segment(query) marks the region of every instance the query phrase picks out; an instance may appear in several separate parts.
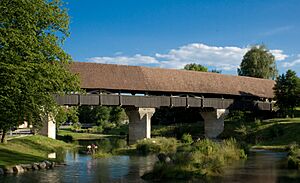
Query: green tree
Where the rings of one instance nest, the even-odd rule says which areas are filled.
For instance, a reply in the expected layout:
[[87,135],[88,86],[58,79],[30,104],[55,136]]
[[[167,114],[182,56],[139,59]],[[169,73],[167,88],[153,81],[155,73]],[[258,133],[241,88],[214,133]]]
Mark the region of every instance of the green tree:
[[33,0],[29,1],[25,0],[1,0],[0,3],[0,107],[0,128],[3,132],[2,138],[2,142],[4,141],[6,132],[9,128],[17,126],[25,120],[35,124],[40,123],[44,115],[57,112],[57,106],[53,98],[52,94],[57,93],[64,93],[79,90],[78,80],[77,76],[70,73],[67,68],[72,58],[62,49],[63,42],[69,35],[68,29],[69,27],[69,18],[66,10],[62,8],[63,4],[60,0]]
[[184,67],[185,70],[199,71],[204,72],[208,72],[208,68],[204,66],[200,65],[202,64],[190,63],[192,64],[186,64]]
[[92,120],[91,118],[92,122],[95,122],[98,126],[102,125],[104,126],[108,123],[110,116],[110,111],[111,111],[110,107],[102,106],[95,106],[97,107],[93,107],[91,114]]
[[78,112],[79,122],[82,123],[93,123],[92,118],[92,107],[90,106],[79,106],[78,108]]
[[124,121],[126,118],[126,114],[124,110],[125,109],[123,109],[120,107],[112,107],[110,112],[110,116],[109,121],[116,124],[116,125],[120,125],[122,121]]
[[275,83],[274,89],[276,104],[283,112],[285,115],[290,114],[293,118],[294,112],[294,110],[297,105],[299,105],[300,100],[299,98],[300,92],[299,79],[294,71],[290,70],[289,70],[284,74],[280,75],[276,80],[276,85]]
[[243,76],[247,76],[260,78],[269,79],[275,79],[277,75],[277,70],[275,60],[275,58],[269,51],[265,46],[261,45],[259,46],[255,46],[253,47],[245,54],[238,70],[238,75]]

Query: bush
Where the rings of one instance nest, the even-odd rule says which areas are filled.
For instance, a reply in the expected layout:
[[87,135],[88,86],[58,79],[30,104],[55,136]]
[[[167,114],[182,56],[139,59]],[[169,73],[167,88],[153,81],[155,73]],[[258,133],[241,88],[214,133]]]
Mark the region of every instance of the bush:
[[71,130],[74,131],[80,130],[82,126],[80,123],[75,123],[74,125],[73,123]]
[[102,126],[93,126],[91,130],[93,134],[94,133],[102,133],[103,131],[103,130]]
[[189,144],[193,143],[193,140],[191,135],[187,133],[185,133],[182,135],[181,142],[184,143]]
[[235,160],[244,159],[247,157],[242,149],[240,149],[237,143],[234,139],[225,140],[221,142],[214,142],[207,139],[196,142],[188,148],[188,145],[179,146],[175,154],[171,154],[170,157],[172,161],[171,163],[158,162],[156,163],[152,172],[146,174],[142,178],[159,179],[169,179],[171,178],[176,179],[180,178],[184,179],[191,178],[202,178],[206,176],[213,176],[221,174],[225,165],[230,163]]
[[288,148],[288,162],[287,160],[288,168],[291,169],[300,169],[300,150],[298,145],[296,144],[291,144]]
[[137,142],[137,146],[136,148],[138,152],[143,154],[156,153],[172,153],[176,152],[177,144],[177,140],[174,138],[157,137],[157,138],[148,139],[140,140]]

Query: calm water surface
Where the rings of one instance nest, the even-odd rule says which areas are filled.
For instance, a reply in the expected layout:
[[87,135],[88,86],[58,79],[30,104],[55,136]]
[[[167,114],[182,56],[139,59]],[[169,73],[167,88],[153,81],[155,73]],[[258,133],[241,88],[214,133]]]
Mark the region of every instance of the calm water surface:
[[[80,182],[103,183],[112,182],[131,183],[148,182],[141,179],[140,176],[152,169],[153,165],[157,160],[155,156],[115,156],[110,158],[100,159],[92,159],[89,155],[80,154],[75,151],[68,151],[59,156],[64,156],[67,166],[57,168],[50,170],[46,170],[27,172],[23,174],[17,175],[0,176],[0,182],[17,183],[46,183],[69,182],[82,183]],[[252,151],[248,157],[248,160],[239,162],[232,166],[226,168],[224,176],[210,180],[210,182],[242,182],[246,183],[250,182],[257,183],[290,182],[300,182],[300,172],[295,170],[290,170],[286,169],[286,160],[285,162],[286,153],[263,151]],[[199,181],[175,181],[178,182],[201,182]]]

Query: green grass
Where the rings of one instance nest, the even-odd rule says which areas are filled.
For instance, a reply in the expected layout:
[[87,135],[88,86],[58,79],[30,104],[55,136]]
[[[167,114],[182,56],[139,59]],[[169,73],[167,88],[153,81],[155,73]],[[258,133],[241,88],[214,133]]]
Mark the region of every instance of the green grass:
[[155,163],[153,170],[143,175],[144,179],[158,180],[169,179],[185,179],[183,180],[194,178],[207,178],[211,176],[217,176],[222,174],[226,164],[227,165],[234,161],[246,158],[244,151],[240,149],[237,143],[234,139],[225,140],[220,143],[206,139],[204,140],[198,141],[190,145],[186,144],[182,146],[177,148],[177,152],[173,154],[169,154],[171,162],[160,162]]
[[51,139],[43,136],[36,135],[34,136],[28,136],[14,139],[10,140],[5,144],[0,144],[0,166],[3,167],[8,166],[12,166],[18,164],[23,164],[42,161],[46,159],[48,154],[56,151],[57,149],[62,148],[71,148],[74,146],[58,140]]
[[172,153],[176,152],[176,150],[178,143],[176,139],[174,138],[157,137],[155,138],[140,140],[136,143],[136,151],[142,154],[157,153]]
[[73,132],[67,129],[65,130],[59,130],[58,133],[59,136],[72,136],[73,140],[95,140],[100,139],[106,137],[113,136],[111,135],[97,134],[87,133],[83,133]]
[[92,155],[93,158],[107,158],[112,156],[112,154],[111,153],[103,152],[98,152]]
[[284,149],[290,144],[296,143],[300,144],[300,118],[273,118],[275,119],[264,120],[260,122],[249,122],[245,123],[240,121],[231,122],[233,121],[226,121],[224,131],[221,135],[222,139],[223,138],[233,137],[241,141],[245,141],[245,142],[253,144],[255,148],[276,149]]
[[174,137],[178,139],[181,139],[183,134],[187,133],[190,134],[195,137],[203,136],[204,132],[204,128],[203,123],[178,123],[180,124],[164,125],[153,125],[152,128],[151,135],[155,137],[155,136]]

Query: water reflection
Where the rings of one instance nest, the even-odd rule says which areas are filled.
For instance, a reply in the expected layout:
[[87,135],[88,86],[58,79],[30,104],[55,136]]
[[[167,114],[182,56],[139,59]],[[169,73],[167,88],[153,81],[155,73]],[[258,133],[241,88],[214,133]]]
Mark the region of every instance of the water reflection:
[[[68,166],[58,167],[51,170],[27,172],[23,174],[16,175],[0,176],[0,182],[17,183],[29,183],[33,182],[36,183],[43,182],[41,183],[78,182],[92,182],[90,183],[99,182],[99,183],[116,182],[128,183],[135,182],[147,182],[140,178],[146,171],[150,171],[157,160],[155,156],[117,156],[101,159],[94,159],[90,156],[85,154],[81,154],[76,151],[58,151],[55,156],[59,159],[64,159]],[[225,169],[225,174],[221,177],[211,179],[210,182],[252,182],[259,183],[288,182],[300,182],[300,173],[295,170],[288,170],[286,167],[286,153],[263,151],[252,151],[247,160],[233,164]],[[109,150],[117,140],[112,141],[102,140],[98,142],[93,142],[105,149]],[[201,182],[200,180],[192,181],[180,180],[182,181],[162,181],[165,182]],[[83,141],[77,143],[84,143],[88,144],[92,142]]]
[[56,159],[56,153],[55,152],[53,153],[48,154],[48,158],[52,159]]
[[286,161],[285,161],[287,154],[283,152],[273,152],[261,150],[256,150],[251,152],[247,160],[237,163],[233,166],[231,166],[226,169],[225,174],[221,179],[222,181],[227,182],[242,182],[249,183],[255,182],[260,183],[260,182],[264,183],[283,182],[290,182],[293,180],[300,182],[300,176],[299,172],[295,170],[291,170],[287,169],[286,165]]

